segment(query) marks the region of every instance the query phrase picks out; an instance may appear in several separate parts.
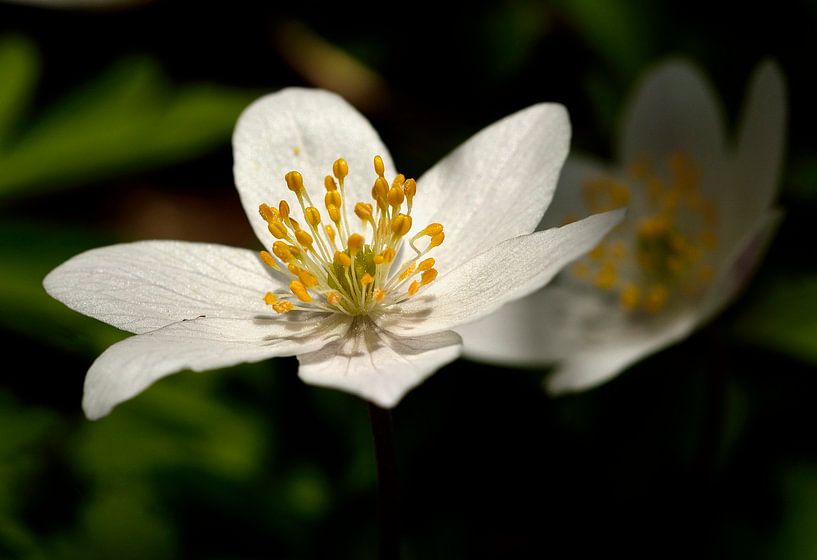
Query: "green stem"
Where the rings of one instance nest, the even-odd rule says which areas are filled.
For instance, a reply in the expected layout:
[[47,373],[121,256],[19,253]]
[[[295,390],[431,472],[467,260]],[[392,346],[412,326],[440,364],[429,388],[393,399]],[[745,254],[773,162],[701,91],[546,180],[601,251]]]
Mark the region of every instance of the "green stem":
[[380,531],[379,552],[379,560],[399,560],[400,530],[399,490],[397,471],[397,466],[394,446],[392,424],[390,411],[369,402],[369,414],[371,422],[376,462],[378,495],[377,504],[379,531]]

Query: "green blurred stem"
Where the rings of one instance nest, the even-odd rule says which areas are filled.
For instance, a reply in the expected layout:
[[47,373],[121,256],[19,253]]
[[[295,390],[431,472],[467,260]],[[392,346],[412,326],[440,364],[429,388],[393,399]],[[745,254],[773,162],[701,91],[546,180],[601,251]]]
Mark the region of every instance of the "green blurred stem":
[[378,488],[377,510],[380,536],[379,547],[379,559],[384,560],[395,560],[399,558],[400,536],[400,518],[398,477],[393,435],[392,423],[390,411],[382,408],[372,403],[368,403],[369,413],[372,429],[377,472]]

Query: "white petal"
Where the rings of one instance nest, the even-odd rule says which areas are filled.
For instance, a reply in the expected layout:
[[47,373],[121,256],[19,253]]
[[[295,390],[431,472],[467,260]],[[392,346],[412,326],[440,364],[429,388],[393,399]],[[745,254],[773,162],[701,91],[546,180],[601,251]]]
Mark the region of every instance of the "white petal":
[[539,367],[553,363],[586,344],[588,331],[598,326],[600,319],[616,313],[616,308],[611,308],[593,294],[556,283],[545,287],[527,297],[507,303],[493,313],[475,322],[460,326],[455,329],[463,337],[463,355],[467,358],[495,364],[521,367],[528,366]]
[[416,203],[413,211],[414,223],[421,228],[431,222],[443,223],[446,233],[445,250],[436,255],[442,270],[451,269],[503,240],[532,232],[541,219],[553,195],[560,170],[569,149],[570,125],[566,110],[558,104],[540,104],[525,109],[503,119],[482,130],[424,174],[418,182]]
[[686,337],[697,325],[697,316],[693,314],[685,314],[660,323],[632,324],[629,327],[622,323],[617,331],[609,330],[607,342],[599,344],[589,344],[575,352],[557,367],[554,373],[546,379],[546,389],[552,394],[558,394],[589,389],[611,379],[628,367],[645,357]]
[[457,358],[461,350],[461,339],[456,333],[449,331],[423,337],[395,337],[370,323],[351,328],[346,336],[316,352],[299,355],[299,375],[303,381],[310,384],[335,388],[355,394],[384,408],[394,407],[408,391],[419,384],[443,365]]
[[706,318],[710,318],[719,312],[736,298],[752,277],[776,232],[783,215],[781,210],[769,210],[746,232],[743,238],[724,259],[722,267],[709,290],[704,301],[702,315]]
[[229,366],[244,362],[254,362],[272,357],[314,351],[342,335],[348,328],[346,321],[338,316],[322,317],[293,315],[292,320],[287,313],[287,319],[198,319],[171,324],[161,329],[131,337],[108,348],[91,366],[85,380],[83,407],[88,418],[95,419],[107,415],[114,406],[133,397],[161,378],[184,369],[199,371]]
[[751,79],[741,118],[734,169],[735,184],[732,203],[728,208],[730,212],[740,213],[739,222],[743,231],[755,224],[761,215],[771,207],[779,184],[785,146],[786,112],[786,97],[784,79],[778,66],[773,62],[767,61],[758,66]]
[[563,267],[595,246],[604,235],[622,219],[624,212],[620,210],[592,216],[565,226],[514,238],[499,244],[443,276],[417,295],[398,306],[399,310],[382,318],[380,324],[395,334],[406,336],[423,335],[446,330],[476,320],[489,314],[506,302],[523,297],[545,285]]
[[587,207],[583,194],[583,185],[588,179],[604,176],[612,176],[614,172],[601,162],[588,157],[571,154],[567,159],[561,172],[553,199],[537,229],[541,230],[560,226],[575,220],[586,217],[592,213]]
[[734,184],[731,180],[729,160],[727,156],[724,120],[717,96],[706,79],[694,65],[682,60],[674,60],[660,65],[646,76],[625,112],[620,143],[620,162],[624,167],[642,159],[659,171],[666,168],[669,160],[674,154],[682,153],[688,156],[700,171],[700,192],[716,204],[719,214],[719,245],[731,246],[742,234],[734,206]]
[[293,209],[298,209],[297,199],[287,189],[284,179],[286,173],[293,170],[300,172],[316,206],[323,209],[324,177],[332,174],[333,161],[343,157],[349,165],[349,174],[346,180],[347,200],[351,205],[360,200],[368,200],[375,177],[373,159],[375,155],[382,155],[386,168],[386,176],[391,178],[395,174],[389,153],[376,132],[365,118],[338,95],[322,90],[290,88],[261,98],[248,107],[239,118],[233,138],[235,180],[242,203],[252,226],[262,244],[268,245],[272,240],[266,224],[259,216],[258,208],[261,203],[276,204],[281,199],[287,199]]
[[675,60],[661,65],[646,76],[624,114],[622,136],[620,140],[621,162],[625,165],[644,157],[664,162],[665,158],[679,151],[684,151],[706,170],[709,163],[722,161],[725,157],[725,144],[723,118],[714,93],[706,80],[696,68],[685,61]]
[[220,245],[170,241],[143,241],[94,249],[73,257],[52,271],[44,280],[45,290],[53,297],[75,310],[130,332],[144,333],[178,321],[202,316],[229,317],[248,317],[271,314],[263,302],[265,292],[285,288],[285,284],[270,275],[255,252]]

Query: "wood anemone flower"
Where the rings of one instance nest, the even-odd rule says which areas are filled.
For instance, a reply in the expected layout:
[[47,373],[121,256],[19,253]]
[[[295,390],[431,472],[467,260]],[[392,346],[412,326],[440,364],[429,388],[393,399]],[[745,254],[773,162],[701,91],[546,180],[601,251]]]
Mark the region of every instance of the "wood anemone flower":
[[555,371],[545,382],[551,393],[584,390],[607,381],[642,358],[684,338],[732,301],[753,272],[778,224],[781,214],[774,206],[784,152],[786,109],[784,79],[776,63],[761,63],[751,79],[735,143],[728,142],[718,101],[704,78],[690,63],[674,60],[658,66],[644,79],[625,113],[620,137],[618,165],[610,166],[574,155],[567,161],[554,199],[541,226],[569,222],[589,213],[627,206],[627,218],[584,258],[573,265],[552,284],[525,299],[507,305],[488,318],[458,329],[463,337],[466,357],[497,363],[523,365],[555,365]]
[[609,212],[557,228],[533,233],[551,199],[569,145],[570,125],[564,107],[547,103],[530,107],[485,128],[416,181],[396,172],[389,153],[368,121],[338,96],[321,90],[287,89],[255,101],[240,117],[234,133],[234,174],[240,198],[264,251],[258,252],[218,245],[173,241],[143,241],[96,249],[76,256],[52,271],[43,282],[48,293],[74,310],[137,334],[108,348],[92,365],[86,378],[83,405],[88,418],[98,418],[164,376],[186,369],[199,371],[295,354],[299,361],[299,376],[307,383],[345,390],[386,408],[396,405],[406,392],[461,353],[461,338],[450,329],[490,313],[506,302],[538,290],[565,265],[590,249],[621,219],[622,211]]

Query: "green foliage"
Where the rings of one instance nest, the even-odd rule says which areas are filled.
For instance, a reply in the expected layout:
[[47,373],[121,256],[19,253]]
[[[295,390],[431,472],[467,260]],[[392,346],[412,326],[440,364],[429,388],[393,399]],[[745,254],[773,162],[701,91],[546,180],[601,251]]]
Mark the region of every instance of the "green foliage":
[[16,36],[0,37],[0,103],[0,149],[6,146],[9,136],[13,133],[21,114],[25,111],[30,95],[39,72],[39,66],[36,53],[32,45],[23,38]]
[[16,402],[5,392],[0,392],[0,557],[7,558],[24,556],[35,558],[37,553],[36,539],[20,519],[22,510],[27,506],[26,495],[21,489],[28,489],[37,484],[37,479],[45,469],[49,459],[43,451],[58,428],[58,420],[55,414],[46,410],[22,406]]
[[93,355],[124,336],[119,330],[76,313],[48,296],[42,286],[43,279],[48,272],[72,256],[91,248],[109,243],[110,239],[98,234],[62,228],[56,228],[41,224],[13,222],[0,222],[0,267],[4,271],[0,276],[0,306],[4,311],[0,315],[0,326],[10,331],[18,332],[66,349]]
[[99,78],[85,85],[37,117],[24,133],[12,136],[3,142],[4,134],[18,118],[36,73],[37,63],[30,44],[19,40],[7,40],[0,48],[0,109],[0,199],[50,191],[85,182],[98,180],[126,171],[142,170],[190,158],[227,142],[239,113],[256,95],[247,92],[214,85],[170,86],[154,62],[145,58],[132,58],[121,61]]
[[70,559],[103,560],[114,558],[125,560],[138,560],[148,558],[159,560],[176,558],[176,535],[173,526],[155,500],[155,495],[149,487],[128,481],[128,483],[108,486],[95,492],[84,505],[81,512],[78,527],[57,536],[53,540],[42,545],[47,551],[47,558]]
[[80,470],[97,481],[115,481],[125,477],[142,477],[166,471],[205,471],[222,479],[242,480],[257,474],[261,459],[271,442],[258,418],[248,411],[231,409],[227,403],[215,398],[217,374],[208,372],[176,375],[155,385],[137,399],[117,408],[117,413],[96,422],[85,424],[74,449],[76,463]]
[[577,29],[582,38],[621,76],[629,78],[637,73],[639,67],[650,61],[655,41],[653,34],[655,17],[652,3],[640,1],[614,0],[562,0],[556,3],[560,11]]
[[753,293],[753,297],[747,308],[737,320],[737,333],[744,339],[751,343],[791,355],[812,364],[817,364],[817,276],[808,274],[788,274],[769,279]]
[[817,469],[813,464],[790,467],[783,477],[784,502],[785,506],[779,530],[773,542],[772,552],[769,557],[782,559],[813,558],[817,557],[817,540],[814,529],[817,522]]

